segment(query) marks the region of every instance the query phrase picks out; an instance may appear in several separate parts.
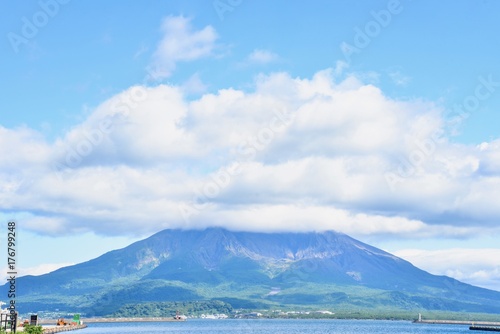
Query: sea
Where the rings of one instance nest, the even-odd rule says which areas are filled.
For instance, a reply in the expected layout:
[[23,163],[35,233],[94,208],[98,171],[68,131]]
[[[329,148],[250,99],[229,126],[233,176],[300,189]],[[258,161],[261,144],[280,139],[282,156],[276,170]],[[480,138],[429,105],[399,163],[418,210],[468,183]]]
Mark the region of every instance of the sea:
[[225,319],[221,320],[203,319],[189,319],[184,322],[148,322],[140,323],[136,322],[122,323],[90,323],[88,327],[77,332],[83,334],[121,334],[125,333],[142,334],[164,333],[175,334],[225,334],[229,333],[246,334],[326,334],[330,333],[341,334],[413,334],[436,333],[444,334],[461,333],[470,333],[469,326],[463,325],[449,325],[417,324],[407,321],[354,320],[309,320],[253,319],[246,320],[242,319]]

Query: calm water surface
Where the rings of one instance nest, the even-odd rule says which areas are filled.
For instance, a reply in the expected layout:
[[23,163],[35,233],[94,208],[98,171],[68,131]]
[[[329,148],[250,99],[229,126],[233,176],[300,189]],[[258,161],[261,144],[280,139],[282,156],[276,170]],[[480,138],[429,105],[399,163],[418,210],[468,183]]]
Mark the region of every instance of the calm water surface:
[[330,333],[343,334],[414,334],[437,333],[443,334],[462,333],[470,333],[468,326],[458,325],[438,325],[414,324],[410,322],[396,321],[351,320],[250,320],[226,319],[222,320],[190,319],[183,323],[174,322],[119,323],[107,324],[89,324],[88,328],[74,332],[80,334],[95,334],[99,333],[116,334],[128,333],[141,334],[159,333],[186,334],[224,334],[228,333],[255,334],[326,334]]

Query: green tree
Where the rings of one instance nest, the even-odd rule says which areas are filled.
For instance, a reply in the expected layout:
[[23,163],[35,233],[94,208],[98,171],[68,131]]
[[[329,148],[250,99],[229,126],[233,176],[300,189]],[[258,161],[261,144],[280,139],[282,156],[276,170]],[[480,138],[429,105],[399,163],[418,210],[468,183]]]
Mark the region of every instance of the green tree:
[[43,329],[42,326],[29,325],[25,325],[24,328],[24,332],[30,334],[41,334],[43,333]]

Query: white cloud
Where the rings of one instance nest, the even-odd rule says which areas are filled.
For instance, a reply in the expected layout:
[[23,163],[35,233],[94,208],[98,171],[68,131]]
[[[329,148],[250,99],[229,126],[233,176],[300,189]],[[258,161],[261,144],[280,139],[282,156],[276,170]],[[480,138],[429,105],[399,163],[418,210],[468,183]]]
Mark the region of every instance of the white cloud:
[[393,72],[389,72],[388,74],[390,78],[396,85],[401,86],[406,86],[411,80],[411,78],[407,76],[406,76],[399,71],[391,71]]
[[[24,127],[14,129],[10,129],[0,126],[0,155],[1,157],[0,172],[11,172],[23,170],[28,170],[33,166],[39,166],[46,163],[50,152],[50,147],[45,141],[43,136],[34,130]],[[21,165],[23,168],[19,169]]]
[[301,232],[334,230],[342,232],[352,236],[380,235],[419,238],[439,233],[443,237],[455,236],[456,234],[465,235],[471,231],[461,230],[452,226],[443,226],[431,227],[418,220],[412,220],[399,216],[390,217],[381,215],[360,213],[353,213],[348,210],[297,201],[297,203],[288,205],[278,204],[239,205],[231,206],[217,204],[208,206],[204,210],[203,216],[194,216],[191,223],[197,227],[212,227],[215,220],[218,226],[239,230],[274,232],[301,231]]
[[259,49],[255,49],[252,53],[248,55],[247,60],[248,63],[253,64],[267,64],[275,61],[279,59],[278,55],[268,50]]
[[469,249],[453,248],[455,249],[433,250],[405,249],[394,252],[394,254],[409,261],[418,267],[437,275],[446,275],[467,283],[483,287],[500,291],[500,249],[493,249],[489,248],[479,249]]
[[[309,78],[293,78],[285,73],[258,76],[253,92],[225,89],[190,100],[185,97],[185,87],[162,85],[151,87],[134,86],[99,105],[85,121],[61,136],[55,143],[47,143],[39,133],[29,129],[0,129],[0,151],[10,154],[10,159],[0,160],[0,204],[6,213],[19,214],[30,230],[53,235],[64,233],[92,231],[105,234],[150,233],[167,227],[197,227],[220,224],[233,229],[298,230],[334,229],[354,235],[375,235],[411,238],[439,236],[466,237],[483,233],[496,233],[500,210],[497,204],[500,181],[497,170],[500,145],[494,141],[477,146],[453,144],[442,138],[443,111],[431,103],[417,100],[399,101],[386,97],[380,89],[353,76],[336,83],[333,70],[324,70]],[[188,209],[189,220],[185,221],[179,208]],[[388,173],[397,179],[388,183]]]
[[165,78],[170,76],[175,69],[178,62],[183,61],[192,61],[213,55],[215,47],[215,42],[218,38],[215,29],[211,26],[207,26],[200,30],[193,30],[190,19],[182,16],[170,16],[164,19],[161,29],[164,35],[157,48],[153,56],[153,60],[151,66],[154,78]]

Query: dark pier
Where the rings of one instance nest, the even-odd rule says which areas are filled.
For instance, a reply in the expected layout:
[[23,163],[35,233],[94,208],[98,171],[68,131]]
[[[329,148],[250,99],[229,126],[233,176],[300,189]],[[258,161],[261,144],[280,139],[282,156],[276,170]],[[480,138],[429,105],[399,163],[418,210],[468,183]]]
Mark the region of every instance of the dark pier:
[[496,327],[482,326],[470,326],[469,329],[471,330],[488,331],[493,331],[500,332],[500,327]]

